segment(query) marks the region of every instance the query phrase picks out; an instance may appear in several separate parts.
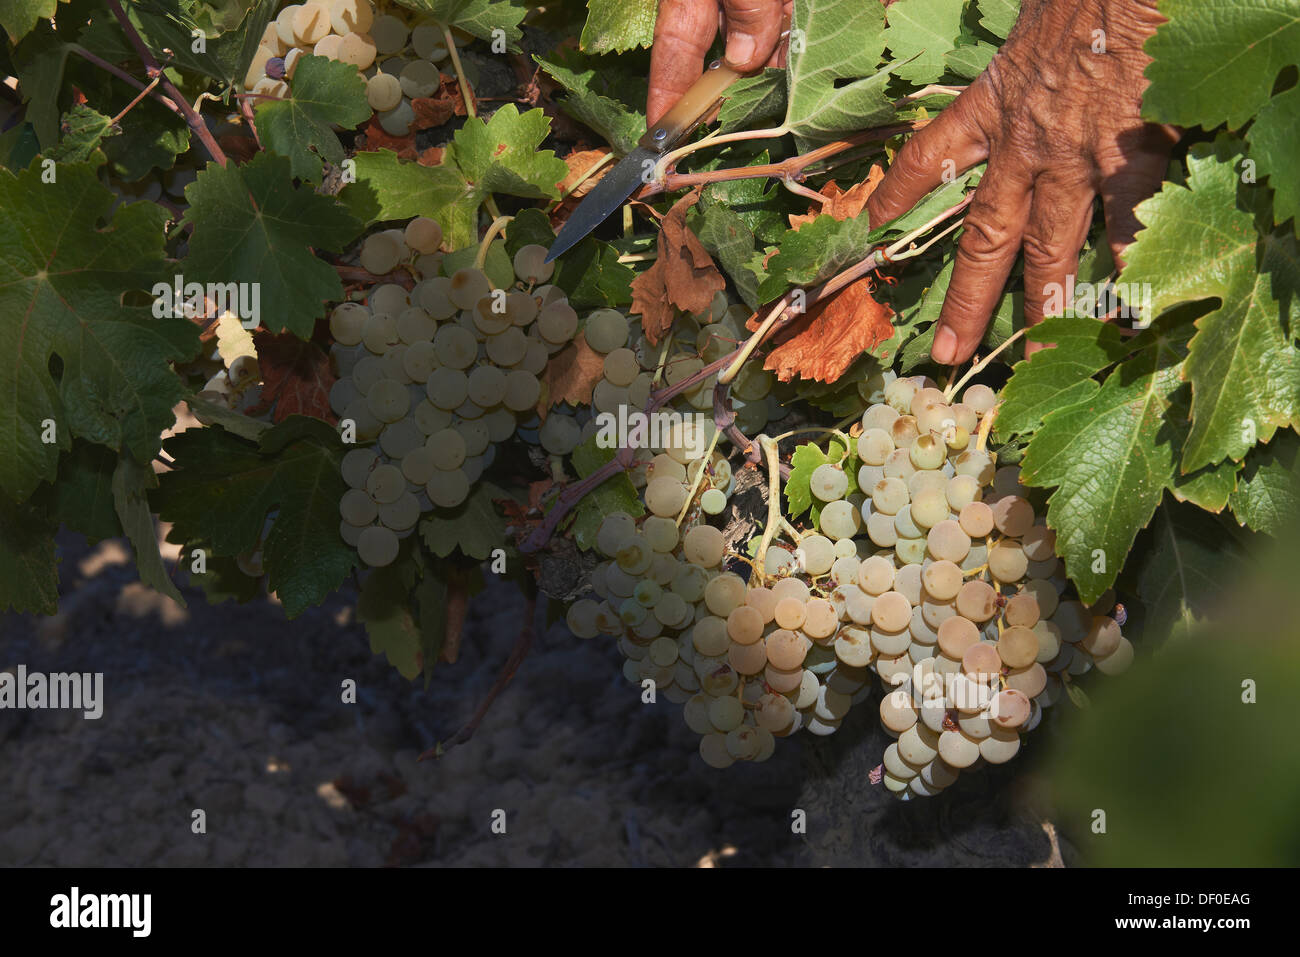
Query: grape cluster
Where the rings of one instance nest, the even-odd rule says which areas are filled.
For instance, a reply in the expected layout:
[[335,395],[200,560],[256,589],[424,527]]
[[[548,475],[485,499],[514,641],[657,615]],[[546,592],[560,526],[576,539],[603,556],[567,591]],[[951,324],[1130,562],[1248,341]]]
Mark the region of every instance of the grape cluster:
[[375,444],[346,453],[341,470],[349,487],[340,504],[342,538],[357,549],[364,564],[378,568],[394,561],[400,539],[412,533],[422,512],[461,505],[495,454],[495,446],[513,436],[520,425],[534,426],[543,373],[551,355],[573,340],[579,319],[559,288],[542,284],[552,273],[541,246],[523,246],[512,259],[518,283],[499,289],[480,268],[461,268],[450,276],[436,275],[441,232],[435,221],[417,217],[403,230],[387,230],[368,237],[360,252],[362,265],[371,273],[385,273],[414,259],[411,269],[422,278],[409,293],[399,284],[387,283],[370,288],[364,302],[346,301],[331,312],[332,358],[340,377],[330,392],[330,402],[342,425],[352,424],[357,442]]
[[[709,520],[725,507],[732,474],[723,455],[693,456],[681,434],[645,466],[644,499],[649,517],[610,514],[600,528],[596,546],[607,559],[591,577],[597,597],[579,600],[570,607],[567,624],[579,637],[617,636],[629,681],[652,680],[665,697],[685,704],[685,722],[701,736],[700,755],[713,767],[770,757],[775,739],[805,729],[820,736],[835,732],[852,705],[870,697],[873,672],[886,690],[880,708],[882,725],[896,739],[884,756],[884,783],[903,797],[933,795],[955,780],[960,770],[1010,760],[1045,708],[1065,694],[1064,682],[1092,668],[1114,675],[1131,663],[1134,650],[1109,612],[1113,595],[1091,606],[1062,597],[1067,584],[1054,551],[1055,538],[1026,497],[1016,466],[1000,467],[982,444],[997,396],[984,385],[973,386],[953,405],[929,380],[884,374],[871,383],[872,405],[865,411],[850,460],[819,465],[810,477],[817,527],[792,542],[775,542],[752,571]],[[845,467],[855,469],[858,491],[851,493]]]
[[[286,5],[267,27],[245,78],[245,88],[257,94],[283,98],[290,94],[286,79],[292,79],[302,55],[311,54],[355,65],[366,79],[367,100],[386,132],[396,137],[408,134],[416,116],[409,100],[433,96],[442,85],[438,64],[448,56],[442,29],[430,19],[410,25],[401,15],[400,7],[389,13],[377,13],[370,0],[313,0]],[[408,47],[416,56],[407,56]]]

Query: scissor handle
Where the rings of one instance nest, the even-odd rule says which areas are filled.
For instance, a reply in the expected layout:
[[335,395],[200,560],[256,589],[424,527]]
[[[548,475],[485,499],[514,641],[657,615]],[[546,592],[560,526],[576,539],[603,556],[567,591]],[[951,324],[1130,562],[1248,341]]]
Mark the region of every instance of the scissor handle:
[[640,138],[637,145],[661,154],[679,143],[698,126],[722,98],[727,88],[743,75],[727,66],[720,60],[714,60],[706,69],[700,79],[695,82],[663,117]]

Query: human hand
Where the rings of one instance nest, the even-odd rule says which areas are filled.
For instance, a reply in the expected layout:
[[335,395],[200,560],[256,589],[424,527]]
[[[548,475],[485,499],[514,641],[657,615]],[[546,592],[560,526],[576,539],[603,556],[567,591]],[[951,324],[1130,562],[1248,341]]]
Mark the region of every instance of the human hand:
[[646,124],[651,127],[703,73],[704,58],[720,28],[726,37],[725,59],[728,66],[742,73],[755,72],[763,66],[783,66],[784,53],[777,49],[783,13],[788,13],[792,0],[743,0],[660,0],[652,49]]
[[[947,177],[988,160],[987,170],[967,211],[952,278],[936,328],[931,356],[943,365],[966,361],[978,346],[1021,247],[1024,252],[1024,311],[1027,325],[1042,321],[1046,301],[1077,271],[1078,255],[1091,224],[1094,198],[1101,195],[1111,251],[1117,266],[1139,227],[1133,208],[1160,186],[1177,130],[1144,122],[1139,114],[1148,58],[1141,46],[1163,20],[1152,0],[1023,0],[1019,19],[1008,40],[983,74],[929,125],[911,137],[867,202],[870,221],[875,226],[903,214]],[[1043,346],[1027,342],[1027,354]]]

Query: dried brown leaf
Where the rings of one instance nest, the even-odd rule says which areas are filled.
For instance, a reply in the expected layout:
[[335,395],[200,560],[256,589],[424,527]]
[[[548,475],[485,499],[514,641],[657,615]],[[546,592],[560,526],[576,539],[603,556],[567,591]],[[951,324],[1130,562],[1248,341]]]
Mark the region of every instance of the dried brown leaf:
[[791,228],[797,230],[803,225],[812,221],[821,215],[829,215],[838,220],[843,220],[860,215],[864,209],[868,199],[884,175],[883,169],[877,164],[873,164],[866,180],[852,186],[847,192],[841,191],[840,187],[833,181],[828,182],[819,192],[827,198],[824,203],[811,205],[807,214],[790,216]]
[[687,228],[685,220],[688,212],[701,197],[698,188],[679,200],[663,218],[657,246],[658,256],[652,267],[635,279],[632,284],[633,302],[630,312],[641,315],[643,331],[651,344],[658,344],[671,328],[675,308],[688,313],[700,313],[709,306],[715,294],[725,288],[725,281],[702,242]]
[[584,336],[580,331],[573,341],[550,358],[542,377],[542,390],[538,408],[539,417],[544,420],[550,408],[565,401],[573,405],[583,405],[591,402],[595,387],[603,377],[604,357],[587,344]]
[[769,353],[763,367],[776,373],[780,381],[787,382],[796,376],[832,384],[862,355],[893,336],[892,311],[888,305],[876,301],[871,294],[874,285],[868,275],[849,285],[833,298],[815,306],[801,319],[788,339]]
[[337,380],[330,368],[328,354],[314,342],[301,340],[288,333],[273,336],[263,333],[254,337],[262,383],[260,402],[248,412],[254,416],[273,407],[273,420],[278,423],[292,414],[310,415],[334,424],[337,420],[329,405],[329,391]]

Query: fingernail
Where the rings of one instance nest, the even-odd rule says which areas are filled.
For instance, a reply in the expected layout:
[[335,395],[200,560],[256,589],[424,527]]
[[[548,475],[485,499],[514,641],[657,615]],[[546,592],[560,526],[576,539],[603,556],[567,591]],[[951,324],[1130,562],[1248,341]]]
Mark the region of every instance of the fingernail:
[[745,34],[736,34],[729,38],[726,49],[725,57],[728,63],[734,67],[739,67],[747,64],[754,54],[756,47],[756,43],[753,37]]
[[932,358],[943,365],[952,364],[956,354],[957,346],[957,338],[954,332],[947,326],[941,326],[935,334],[931,352]]

